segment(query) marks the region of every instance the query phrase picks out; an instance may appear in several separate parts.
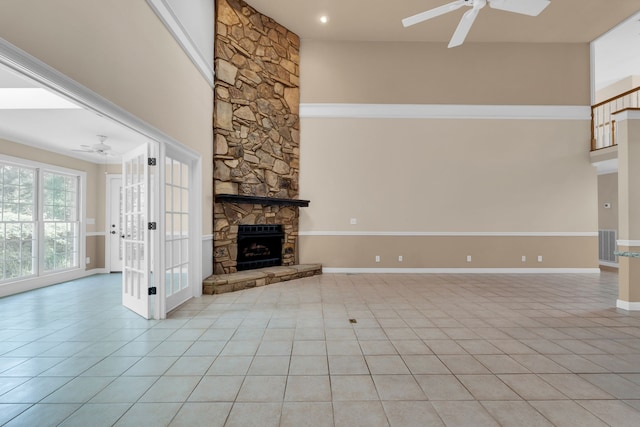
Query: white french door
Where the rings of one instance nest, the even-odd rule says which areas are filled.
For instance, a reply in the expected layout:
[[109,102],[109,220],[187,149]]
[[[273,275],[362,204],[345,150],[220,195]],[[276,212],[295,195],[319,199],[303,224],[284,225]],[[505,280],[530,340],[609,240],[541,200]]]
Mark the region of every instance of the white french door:
[[156,213],[154,191],[153,186],[158,180],[153,175],[155,166],[150,166],[152,156],[151,151],[157,151],[157,143],[148,143],[128,153],[123,156],[123,181],[122,185],[123,199],[122,219],[123,263],[123,305],[146,319],[151,318],[150,307],[150,294],[154,295],[157,288],[152,270],[154,254],[151,230],[153,229],[152,214]]
[[122,199],[123,284],[123,305],[146,318],[164,319],[167,313],[194,296],[200,295],[198,287],[201,278],[200,249],[200,207],[193,195],[202,193],[198,177],[202,174],[200,160],[174,147],[156,143],[149,143],[123,156]]
[[192,285],[193,268],[192,268],[190,243],[193,235],[190,231],[193,221],[190,213],[192,204],[191,195],[192,168],[189,161],[181,157],[179,153],[167,146],[164,158],[164,231],[164,281],[165,310],[168,312],[193,296]]

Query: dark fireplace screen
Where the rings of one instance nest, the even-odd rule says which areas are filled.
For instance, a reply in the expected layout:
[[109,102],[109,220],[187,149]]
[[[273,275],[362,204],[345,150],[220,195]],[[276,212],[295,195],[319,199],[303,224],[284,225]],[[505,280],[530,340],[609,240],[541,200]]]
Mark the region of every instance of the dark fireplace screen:
[[278,266],[282,264],[282,246],[284,235],[282,225],[240,225],[238,232],[237,270],[240,271],[272,266]]

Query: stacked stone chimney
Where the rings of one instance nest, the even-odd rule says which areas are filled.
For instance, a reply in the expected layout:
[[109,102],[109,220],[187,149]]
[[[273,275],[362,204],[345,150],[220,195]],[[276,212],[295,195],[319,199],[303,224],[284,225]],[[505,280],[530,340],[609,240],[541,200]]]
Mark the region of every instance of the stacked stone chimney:
[[[299,123],[299,52],[300,42],[298,36],[239,0],[216,0],[214,142],[214,195],[237,195],[289,199],[298,199],[300,130]],[[245,204],[214,202],[214,274],[234,273],[236,269],[238,224],[282,224],[285,232],[285,241],[283,247],[283,265],[295,265],[296,261],[299,207],[264,204]]]

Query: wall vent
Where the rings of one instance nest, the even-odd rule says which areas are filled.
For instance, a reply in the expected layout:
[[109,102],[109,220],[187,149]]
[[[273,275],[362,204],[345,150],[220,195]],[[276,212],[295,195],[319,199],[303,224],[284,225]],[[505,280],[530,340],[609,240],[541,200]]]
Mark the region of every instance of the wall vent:
[[617,235],[616,230],[599,230],[599,260],[614,263],[618,263],[617,257],[614,253],[616,249],[616,245]]

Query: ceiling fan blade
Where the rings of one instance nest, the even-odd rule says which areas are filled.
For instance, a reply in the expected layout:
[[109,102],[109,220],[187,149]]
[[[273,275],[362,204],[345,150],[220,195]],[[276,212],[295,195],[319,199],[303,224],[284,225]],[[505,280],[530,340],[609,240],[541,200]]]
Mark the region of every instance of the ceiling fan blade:
[[491,8],[532,16],[537,16],[550,4],[550,0],[490,0],[489,4]]
[[458,0],[439,7],[420,13],[404,19],[402,21],[403,26],[406,27],[428,20],[447,13],[458,9],[467,4],[467,2],[463,0]]
[[106,151],[111,150],[111,146],[107,145],[102,142],[101,143],[93,145],[91,148],[96,151]]
[[448,46],[450,48],[458,46],[462,44],[466,38],[480,10],[479,8],[473,8],[465,13],[462,18],[458,25],[454,34]]

